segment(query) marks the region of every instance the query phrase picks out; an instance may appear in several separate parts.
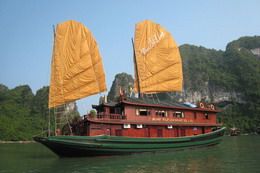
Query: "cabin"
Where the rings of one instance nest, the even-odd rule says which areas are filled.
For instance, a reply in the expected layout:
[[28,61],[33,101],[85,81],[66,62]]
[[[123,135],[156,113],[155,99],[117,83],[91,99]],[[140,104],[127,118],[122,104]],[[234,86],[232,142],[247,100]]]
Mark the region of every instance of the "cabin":
[[153,100],[148,99],[122,98],[117,102],[102,103],[98,105],[92,105],[93,109],[95,109],[96,113],[85,115],[83,120],[78,124],[73,126],[73,131],[80,135],[90,136],[103,135],[117,136],[136,137],[171,137],[192,136],[212,132],[222,125],[222,124],[217,123],[217,114],[218,112],[212,104],[208,105],[204,103],[199,104],[200,107],[194,108],[184,104],[176,103],[156,102]]

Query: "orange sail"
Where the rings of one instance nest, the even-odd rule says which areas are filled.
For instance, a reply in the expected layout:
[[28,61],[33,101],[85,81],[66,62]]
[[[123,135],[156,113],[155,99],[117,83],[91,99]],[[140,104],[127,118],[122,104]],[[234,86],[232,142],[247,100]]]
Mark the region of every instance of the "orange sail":
[[[135,91],[139,91],[142,93],[152,93],[163,92],[178,91],[182,91],[183,76],[182,71],[182,63],[178,47],[171,35],[171,34],[159,25],[147,20],[146,20],[137,24],[135,30],[134,46],[136,61],[136,70]],[[140,81],[138,86],[137,81]]]
[[52,61],[51,68],[51,79],[50,83],[49,104],[49,108],[55,107],[87,96],[106,91],[106,87],[105,76],[103,68],[102,60],[98,48],[98,46],[93,36],[89,30],[82,24],[78,22],[74,21],[67,21],[57,25],[56,30],[54,44]]

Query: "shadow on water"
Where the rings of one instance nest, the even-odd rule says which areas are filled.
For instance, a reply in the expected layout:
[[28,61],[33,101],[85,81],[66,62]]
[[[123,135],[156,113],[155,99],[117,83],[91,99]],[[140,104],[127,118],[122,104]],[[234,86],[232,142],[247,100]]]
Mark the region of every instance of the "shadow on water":
[[225,137],[223,142],[219,145],[206,148],[190,149],[185,150],[159,153],[148,153],[119,156],[93,157],[94,158],[59,158],[40,144],[1,144],[0,147],[1,156],[0,161],[0,173],[7,172],[25,172],[36,173],[44,172],[67,173],[96,173],[100,172],[113,173],[121,172],[128,173],[172,173],[219,173],[260,172],[260,136],[241,136],[239,137]]

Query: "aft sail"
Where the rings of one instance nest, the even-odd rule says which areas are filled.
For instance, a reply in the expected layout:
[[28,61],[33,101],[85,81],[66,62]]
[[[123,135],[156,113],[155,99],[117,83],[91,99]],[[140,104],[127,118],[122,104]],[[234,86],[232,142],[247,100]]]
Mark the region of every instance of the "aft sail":
[[87,96],[106,91],[105,73],[104,73],[102,60],[98,48],[98,46],[93,36],[89,30],[82,24],[78,22],[70,20],[57,25],[56,29],[55,36],[51,69],[51,76],[49,98],[49,108],[55,107]]
[[153,21],[146,20],[141,22],[136,25],[135,31],[134,46],[136,62],[135,77],[136,75],[135,86],[135,91],[138,91],[142,93],[154,93],[161,92],[178,91],[182,91],[183,74],[182,73],[182,63],[178,47],[171,35],[171,34],[158,24],[151,22]]

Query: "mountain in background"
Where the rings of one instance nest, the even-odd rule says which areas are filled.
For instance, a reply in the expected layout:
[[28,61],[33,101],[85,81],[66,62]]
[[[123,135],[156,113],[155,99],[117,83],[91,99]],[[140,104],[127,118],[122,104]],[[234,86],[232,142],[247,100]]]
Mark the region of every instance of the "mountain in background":
[[[51,113],[52,120],[50,121],[53,123],[53,111],[49,112],[48,107],[48,99],[49,87],[44,87],[38,90],[35,95],[33,93],[31,89],[28,85],[24,85],[16,87],[13,89],[8,89],[5,85],[0,84],[0,140],[31,140],[33,136],[45,132],[48,128],[49,113]],[[66,108],[67,114],[72,118],[80,115],[79,114],[76,107],[69,104]],[[52,128],[54,126],[52,123]]]
[[[180,46],[180,51],[183,62],[184,84],[184,91],[180,93],[171,92],[158,94],[159,99],[165,101],[184,102],[188,101],[194,103],[203,100],[214,103],[223,110],[220,117],[227,127],[239,127],[244,132],[251,132],[260,126],[260,44],[260,36],[255,36],[253,37],[243,37],[228,44],[225,51],[205,48],[187,44]],[[122,88],[129,97],[130,93],[129,87],[130,89],[133,85],[134,78],[130,75],[125,73],[121,73],[116,76],[108,95],[108,100],[115,101],[119,94],[119,88]]]
[[134,80],[132,76],[129,74],[123,72],[116,75],[111,87],[108,93],[108,97],[107,95],[108,101],[117,101],[117,99],[119,96],[119,92],[120,88],[126,93],[127,93],[129,96],[131,92],[131,88],[133,88],[134,84]]

